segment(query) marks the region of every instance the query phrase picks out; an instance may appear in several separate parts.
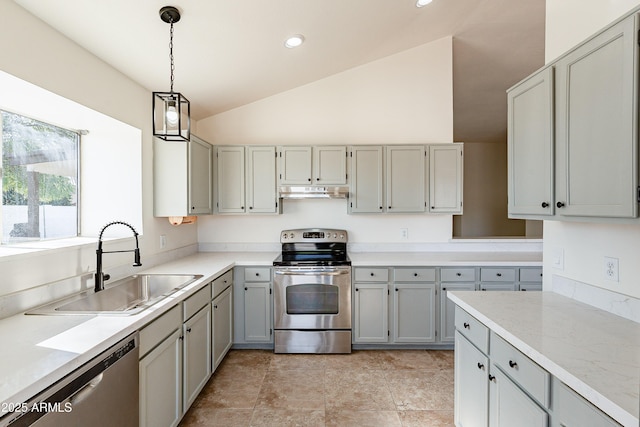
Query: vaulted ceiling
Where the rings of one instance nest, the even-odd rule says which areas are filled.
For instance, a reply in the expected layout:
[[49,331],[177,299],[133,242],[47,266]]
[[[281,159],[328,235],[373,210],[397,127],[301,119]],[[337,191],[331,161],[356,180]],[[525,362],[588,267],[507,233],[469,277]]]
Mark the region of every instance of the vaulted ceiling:
[[[506,89],[542,65],[544,60],[544,26],[545,0],[436,0],[424,7],[417,8],[414,0],[175,0],[107,0],[97,1],[75,0],[13,0],[18,4],[149,90],[167,90],[169,85],[169,26],[160,20],[158,12],[162,6],[174,5],[182,12],[181,20],[175,24],[174,46],[175,64],[175,89],[190,98],[194,119],[201,119],[314,81],[365,63],[447,36],[454,36],[454,139],[467,142],[501,142],[506,136]],[[296,33],[304,34],[305,43],[298,49],[286,49],[283,45],[285,38]]]

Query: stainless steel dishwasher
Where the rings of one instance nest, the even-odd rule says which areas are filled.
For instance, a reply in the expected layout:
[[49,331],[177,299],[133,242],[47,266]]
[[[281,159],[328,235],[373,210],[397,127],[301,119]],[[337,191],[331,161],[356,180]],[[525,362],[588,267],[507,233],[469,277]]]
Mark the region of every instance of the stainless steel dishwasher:
[[38,427],[49,426],[78,426],[110,426],[126,426],[137,427],[139,423],[138,334],[134,333],[110,348],[78,369],[25,403],[15,412],[0,418],[0,427],[9,426],[13,427],[33,425]]

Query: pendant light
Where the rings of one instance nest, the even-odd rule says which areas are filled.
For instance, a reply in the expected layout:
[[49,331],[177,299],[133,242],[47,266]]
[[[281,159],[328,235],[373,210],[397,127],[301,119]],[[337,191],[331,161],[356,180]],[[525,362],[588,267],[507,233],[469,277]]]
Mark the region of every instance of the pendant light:
[[183,95],[173,90],[174,82],[173,34],[174,23],[180,21],[180,13],[177,8],[170,6],[165,6],[160,9],[159,13],[162,21],[170,24],[170,39],[169,48],[171,68],[170,69],[170,92],[153,92],[152,111],[153,109],[153,135],[164,140],[171,141],[190,141],[190,103]]

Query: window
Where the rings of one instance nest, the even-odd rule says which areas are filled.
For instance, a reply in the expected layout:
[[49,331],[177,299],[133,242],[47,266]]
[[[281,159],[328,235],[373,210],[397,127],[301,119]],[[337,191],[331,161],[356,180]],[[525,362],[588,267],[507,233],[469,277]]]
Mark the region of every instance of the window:
[[0,150],[2,157],[2,166],[0,178],[2,185],[2,209],[0,217],[0,227],[2,231],[2,244],[74,237],[78,236],[78,211],[79,151],[80,133],[9,112],[0,111],[2,143]]

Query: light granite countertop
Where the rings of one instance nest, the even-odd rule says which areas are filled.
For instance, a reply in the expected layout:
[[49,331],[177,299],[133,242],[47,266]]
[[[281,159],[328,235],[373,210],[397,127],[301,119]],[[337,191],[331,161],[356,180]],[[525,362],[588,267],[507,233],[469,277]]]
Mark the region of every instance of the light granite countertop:
[[[72,315],[66,316],[28,315],[20,314],[0,320],[0,339],[5,350],[0,355],[0,403],[22,403],[81,366],[106,349],[138,330],[221,274],[234,266],[247,266],[254,265],[271,266],[279,252],[201,252],[140,271],[140,273],[177,274],[201,274],[203,277],[140,313],[128,316],[98,315]],[[505,266],[538,266],[542,264],[541,253],[510,252],[373,252],[351,254],[353,265],[416,266],[496,265]]]
[[640,384],[640,324],[551,292],[533,292],[519,293],[499,292],[494,293],[476,292],[448,292],[448,297],[455,303],[556,377],[624,426],[639,426]]

